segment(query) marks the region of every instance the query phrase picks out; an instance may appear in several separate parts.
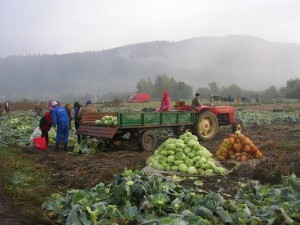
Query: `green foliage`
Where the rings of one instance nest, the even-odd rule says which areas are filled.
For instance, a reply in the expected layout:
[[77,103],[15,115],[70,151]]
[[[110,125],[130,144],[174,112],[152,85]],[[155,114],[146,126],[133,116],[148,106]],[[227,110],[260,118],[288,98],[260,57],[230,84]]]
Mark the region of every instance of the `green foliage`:
[[[35,190],[40,190],[47,189],[49,180],[50,180],[49,174],[49,170],[38,163],[31,161],[23,157],[24,152],[18,147],[0,147],[0,176],[1,180],[5,182],[4,190],[11,195],[25,202],[29,202],[32,204],[41,204],[46,198],[46,192]],[[32,205],[27,205],[28,210]]]
[[44,203],[42,207],[47,214],[56,213],[59,215],[57,222],[59,224],[99,224],[103,225],[116,223],[121,224],[128,224],[131,220],[143,225],[150,224],[173,224],[205,224],[209,225],[218,224],[265,224],[276,221],[276,224],[296,224],[300,222],[299,218],[300,184],[299,179],[294,175],[287,177],[283,177],[283,183],[275,186],[262,185],[257,182],[252,181],[244,185],[238,192],[234,199],[225,199],[220,193],[210,192],[203,194],[199,188],[186,188],[180,185],[178,180],[172,177],[167,177],[157,174],[150,175],[141,170],[133,171],[125,169],[123,173],[115,175],[115,179],[112,184],[108,185],[101,183],[90,189],[82,190],[69,190],[65,195],[53,194],[50,200]]
[[300,86],[295,90],[293,90],[289,92],[285,95],[287,98],[300,99]]
[[136,86],[137,88],[137,92],[142,93],[148,93],[152,94],[152,98],[155,99],[160,100],[162,95],[162,92],[166,90],[170,92],[170,96],[172,100],[183,99],[187,99],[191,98],[193,90],[192,86],[185,83],[185,82],[181,81],[177,82],[175,79],[164,74],[165,75],[159,75],[155,77],[154,84],[149,77],[146,81],[146,79],[142,79],[138,81]]
[[242,96],[242,90],[238,85],[234,84],[231,85],[227,87],[223,87],[219,89],[221,90],[219,91],[221,96],[229,96],[227,95],[236,96],[238,94],[240,96]]
[[265,90],[264,93],[266,97],[271,98],[278,98],[279,96],[279,94],[275,86],[271,86],[271,87]]
[[30,112],[11,112],[8,114],[3,115],[5,116],[0,117],[1,128],[0,129],[0,146],[5,146],[14,145],[25,146],[28,142],[29,144],[29,138],[32,133],[37,126],[38,128],[39,120],[40,118],[32,115]]
[[260,112],[251,112],[243,110],[237,110],[235,113],[235,117],[236,117],[240,118],[245,126],[258,125],[263,124],[267,124],[288,123],[294,123],[300,121],[300,117],[296,114],[292,114],[281,111],[281,112],[262,111]]
[[81,143],[76,143],[74,144],[74,148],[72,152],[75,154],[96,154],[98,151],[98,146],[100,143],[100,141],[96,138],[84,137],[86,138],[82,138]]

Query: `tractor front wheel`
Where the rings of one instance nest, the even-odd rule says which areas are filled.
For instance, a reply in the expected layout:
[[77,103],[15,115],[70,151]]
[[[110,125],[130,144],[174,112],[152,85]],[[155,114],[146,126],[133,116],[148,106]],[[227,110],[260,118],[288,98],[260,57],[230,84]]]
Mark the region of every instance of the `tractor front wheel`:
[[200,139],[205,141],[212,140],[215,136],[218,130],[218,122],[217,117],[213,113],[209,111],[205,111],[200,114],[197,121],[195,125],[195,129],[197,134]]
[[139,149],[142,151],[153,151],[155,148],[157,144],[157,138],[154,132],[150,131],[145,131],[144,133],[143,131],[140,137],[140,140],[138,144]]

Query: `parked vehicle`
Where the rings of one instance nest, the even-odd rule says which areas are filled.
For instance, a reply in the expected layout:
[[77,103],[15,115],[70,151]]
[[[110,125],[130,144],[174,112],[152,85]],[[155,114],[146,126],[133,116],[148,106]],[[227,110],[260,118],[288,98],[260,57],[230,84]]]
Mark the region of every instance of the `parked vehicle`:
[[130,97],[127,101],[127,102],[132,103],[138,103],[151,102],[152,99],[150,94],[146,93],[138,93],[134,94],[131,96]]
[[[150,151],[154,150],[157,144],[157,138],[154,131],[156,130],[171,129],[177,137],[189,129],[202,140],[206,141],[214,138],[220,126],[232,125],[232,133],[238,130],[242,132],[243,124],[239,118],[234,117],[234,106],[200,106],[193,110],[191,105],[185,105],[177,108],[177,110],[166,112],[115,112],[105,113],[83,114],[83,122],[76,134],[97,137],[112,143],[117,142],[124,141],[123,137],[129,134],[129,141],[137,143],[140,150],[146,150]],[[100,119],[106,115],[117,116],[117,126],[96,126],[95,121]]]

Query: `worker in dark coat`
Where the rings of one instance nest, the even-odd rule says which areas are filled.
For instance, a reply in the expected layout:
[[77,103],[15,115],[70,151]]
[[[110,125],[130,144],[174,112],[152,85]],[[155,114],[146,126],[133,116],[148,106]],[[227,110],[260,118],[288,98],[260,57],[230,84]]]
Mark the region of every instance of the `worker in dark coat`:
[[41,118],[39,123],[39,127],[42,132],[42,133],[41,137],[45,137],[46,139],[46,141],[47,147],[49,143],[48,132],[51,129],[52,125],[52,117],[50,112],[46,112],[42,118]]
[[[80,120],[79,113],[82,108],[82,107],[78,101],[76,101],[75,100],[74,107],[71,114],[73,119],[74,119],[74,121],[75,129],[78,130],[80,125]],[[77,134],[78,143],[81,143],[81,139],[80,135]]]
[[59,149],[59,144],[62,140],[64,144],[64,149],[67,150],[68,146],[69,126],[69,117],[65,108],[61,106],[60,107],[56,101],[53,101],[51,104],[53,108],[52,115],[52,123],[54,128],[56,128],[57,125],[56,143],[54,151]]
[[72,109],[70,104],[65,104],[65,108],[69,117],[69,129],[70,131],[72,126],[71,125],[72,117],[71,112],[72,114]]

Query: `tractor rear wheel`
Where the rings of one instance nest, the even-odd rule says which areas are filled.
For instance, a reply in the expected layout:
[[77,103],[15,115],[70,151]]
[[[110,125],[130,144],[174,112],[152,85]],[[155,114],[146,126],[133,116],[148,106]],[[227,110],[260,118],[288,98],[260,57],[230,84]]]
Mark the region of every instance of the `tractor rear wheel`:
[[234,118],[234,120],[232,124],[232,133],[236,133],[234,132],[239,131],[242,133],[243,131],[243,124],[242,120],[238,118]]
[[140,137],[140,140],[138,144],[139,149],[142,151],[153,151],[155,148],[157,144],[157,138],[154,132],[150,131],[145,131],[144,133],[143,131]]
[[212,140],[215,136],[217,134],[218,128],[218,122],[217,117],[213,113],[209,111],[205,111],[200,114],[197,121],[196,122],[195,126],[195,130],[197,134],[200,139],[205,141]]

